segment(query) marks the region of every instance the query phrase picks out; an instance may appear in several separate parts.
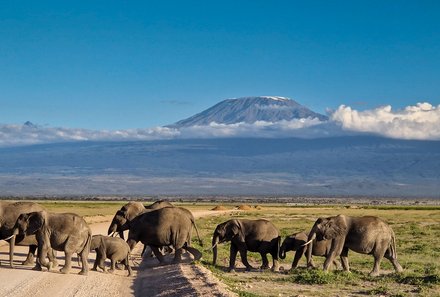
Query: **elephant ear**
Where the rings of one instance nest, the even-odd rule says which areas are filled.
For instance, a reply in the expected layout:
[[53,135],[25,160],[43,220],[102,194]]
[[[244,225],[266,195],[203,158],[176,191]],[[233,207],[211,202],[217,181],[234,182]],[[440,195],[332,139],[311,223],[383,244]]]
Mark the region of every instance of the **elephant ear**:
[[45,220],[42,212],[32,212],[34,213],[30,213],[27,220],[28,220],[28,227],[26,231],[27,234],[33,234],[43,227]]
[[244,231],[242,223],[238,220],[235,219],[231,221],[232,227],[232,233],[235,235],[232,237],[236,237],[240,240],[238,241],[244,242],[245,240]]
[[333,239],[343,235],[346,234],[347,229],[347,225],[344,218],[343,217],[339,215],[340,216],[331,217],[325,220],[323,220],[323,224],[322,231],[325,240]]

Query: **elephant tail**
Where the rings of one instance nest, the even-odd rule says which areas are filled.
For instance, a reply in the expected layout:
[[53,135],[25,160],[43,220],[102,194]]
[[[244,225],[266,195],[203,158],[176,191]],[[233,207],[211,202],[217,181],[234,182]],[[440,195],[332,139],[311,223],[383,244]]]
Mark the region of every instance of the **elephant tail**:
[[203,242],[200,237],[198,229],[196,225],[195,220],[192,220],[192,223],[196,231],[197,236],[199,241],[200,246],[204,247],[203,246]]
[[391,240],[389,248],[390,254],[390,256],[394,259],[398,258],[397,257],[396,244],[396,240],[394,232],[391,229]]

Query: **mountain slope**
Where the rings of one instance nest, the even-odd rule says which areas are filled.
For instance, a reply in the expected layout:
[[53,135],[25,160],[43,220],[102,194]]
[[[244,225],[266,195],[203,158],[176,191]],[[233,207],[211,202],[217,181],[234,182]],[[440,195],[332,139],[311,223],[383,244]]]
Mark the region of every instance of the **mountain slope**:
[[232,124],[241,122],[252,123],[258,121],[277,122],[283,120],[288,120],[304,118],[317,118],[322,121],[327,120],[326,116],[316,113],[292,100],[284,97],[266,96],[258,97],[246,97],[235,99],[228,99],[221,102],[204,111],[186,119],[180,121],[167,127],[179,128],[183,127],[208,125],[213,122],[224,124]]
[[366,196],[425,197],[440,198],[440,141],[421,141],[399,140],[367,136],[311,139],[288,138],[280,139],[234,138],[212,139],[196,139],[137,142],[82,142],[40,145],[0,149],[0,195],[91,195],[95,194],[144,195],[160,194],[189,195],[198,194],[239,195],[298,195],[341,196],[362,195]]

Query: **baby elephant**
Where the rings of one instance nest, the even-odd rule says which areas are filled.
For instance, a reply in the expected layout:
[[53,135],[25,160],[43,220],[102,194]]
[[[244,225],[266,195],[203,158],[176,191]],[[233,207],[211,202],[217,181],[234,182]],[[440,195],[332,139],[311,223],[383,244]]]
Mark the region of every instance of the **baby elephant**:
[[[296,233],[286,237],[281,246],[279,252],[279,256],[282,260],[286,258],[286,252],[291,251],[296,251],[295,256],[292,265],[291,269],[295,269],[298,265],[298,263],[301,258],[306,252],[310,246],[304,246],[308,238],[308,232],[302,232]],[[325,240],[317,241],[316,238],[313,242],[312,255],[317,256],[327,257],[331,248],[332,240]],[[315,267],[312,259],[311,258],[309,264],[308,262],[308,267]],[[337,268],[341,265],[335,260],[333,263]]]
[[123,239],[119,238],[100,235],[93,235],[91,242],[90,251],[95,250],[97,254],[95,262],[92,270],[97,271],[97,267],[101,268],[105,272],[107,272],[106,268],[104,263],[107,258],[111,260],[111,268],[108,272],[113,273],[117,262],[121,261],[125,266],[128,271],[128,276],[130,276],[132,271],[129,263],[130,249],[127,243]]

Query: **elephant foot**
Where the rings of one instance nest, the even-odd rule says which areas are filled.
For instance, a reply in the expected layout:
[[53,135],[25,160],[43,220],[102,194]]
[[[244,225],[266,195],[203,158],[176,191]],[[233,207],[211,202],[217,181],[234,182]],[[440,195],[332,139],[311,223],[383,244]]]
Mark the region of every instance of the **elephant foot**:
[[116,264],[116,269],[121,270],[123,270],[125,267],[123,264],[119,263]]
[[280,271],[280,267],[277,265],[275,266],[273,266],[271,270],[273,272],[279,272]]
[[94,267],[90,270],[94,271],[98,271],[96,267]]
[[42,271],[43,270],[41,266],[39,265],[37,265],[33,267],[32,270],[37,271]]
[[35,262],[34,258],[27,258],[26,260],[22,262],[22,265],[28,266],[36,264],[35,263]]
[[64,267],[60,269],[60,272],[63,274],[67,274],[71,271],[69,270],[71,269]]
[[235,273],[235,268],[230,268],[226,271],[230,273]]
[[261,270],[266,270],[270,268],[268,265],[263,265],[261,266],[260,267]]
[[87,276],[88,275],[88,271],[84,270],[82,270],[77,274]]
[[113,274],[114,274],[114,270],[112,269],[110,269],[109,268],[108,273]]
[[57,261],[53,261],[52,263],[51,261],[51,269],[55,269],[58,268],[59,265]]
[[248,272],[252,271],[254,268],[253,267],[249,265],[249,266],[246,267],[245,271]]
[[379,276],[379,272],[377,271],[373,271],[369,273],[369,276],[374,277],[375,277]]

